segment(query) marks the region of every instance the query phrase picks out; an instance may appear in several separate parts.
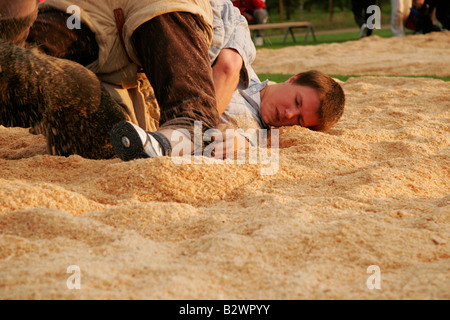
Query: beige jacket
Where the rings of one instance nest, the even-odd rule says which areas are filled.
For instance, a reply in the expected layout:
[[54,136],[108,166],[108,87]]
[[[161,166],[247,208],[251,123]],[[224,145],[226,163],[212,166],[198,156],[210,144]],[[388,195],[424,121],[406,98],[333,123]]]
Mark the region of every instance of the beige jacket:
[[[210,44],[212,37],[212,11],[209,0],[47,0],[40,4],[40,8],[53,8],[71,14],[77,13],[68,9],[75,4],[80,10],[80,16],[81,22],[88,26],[95,34],[99,49],[99,58],[87,67],[97,75],[101,81],[108,84],[106,86],[116,100],[126,108],[131,120],[147,130],[154,130],[157,119],[148,119],[149,113],[155,115],[155,102],[153,93],[145,76],[137,72],[140,63],[130,40],[133,33],[140,25],[162,14],[179,11],[192,13],[200,17],[204,25],[206,39]],[[122,9],[124,20],[122,31],[124,46],[119,35],[114,9]]]

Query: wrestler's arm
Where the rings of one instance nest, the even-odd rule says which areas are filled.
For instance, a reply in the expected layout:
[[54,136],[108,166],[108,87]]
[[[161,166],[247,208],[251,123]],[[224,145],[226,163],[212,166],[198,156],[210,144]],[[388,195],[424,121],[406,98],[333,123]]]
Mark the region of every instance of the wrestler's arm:
[[219,114],[223,114],[229,103],[232,95],[236,88],[245,89],[249,86],[249,76],[247,72],[247,67],[254,61],[256,54],[256,49],[252,41],[246,20],[240,13],[238,9],[229,1],[221,1],[217,0],[211,2],[214,20],[213,25],[213,40],[209,50],[210,59],[212,67],[217,101],[217,106]]
[[216,92],[217,106],[220,116],[225,111],[231,99],[232,94],[236,89],[238,85],[240,77],[240,72],[243,65],[243,60],[240,54],[236,50],[229,48],[221,50],[212,69],[215,88]]

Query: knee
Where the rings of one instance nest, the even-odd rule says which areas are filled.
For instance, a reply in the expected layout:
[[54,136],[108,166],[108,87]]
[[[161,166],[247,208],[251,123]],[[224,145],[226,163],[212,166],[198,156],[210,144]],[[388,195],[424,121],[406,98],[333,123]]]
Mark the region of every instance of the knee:
[[16,18],[25,17],[33,13],[36,9],[37,5],[36,0],[24,0],[18,1],[4,0],[0,0],[0,13],[2,18]]
[[18,45],[23,45],[28,34],[29,30],[37,15],[36,4],[36,0],[26,0],[13,2],[9,0],[0,0],[0,38],[8,42],[12,42]]

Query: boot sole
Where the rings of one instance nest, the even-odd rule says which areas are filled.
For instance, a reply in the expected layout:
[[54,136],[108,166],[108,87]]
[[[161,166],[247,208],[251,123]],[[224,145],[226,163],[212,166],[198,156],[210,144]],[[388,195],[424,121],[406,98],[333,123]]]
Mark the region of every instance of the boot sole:
[[112,146],[114,150],[118,157],[124,161],[129,161],[135,159],[148,157],[144,152],[144,146],[140,137],[133,125],[125,121],[121,121],[113,126],[110,133],[110,137]]

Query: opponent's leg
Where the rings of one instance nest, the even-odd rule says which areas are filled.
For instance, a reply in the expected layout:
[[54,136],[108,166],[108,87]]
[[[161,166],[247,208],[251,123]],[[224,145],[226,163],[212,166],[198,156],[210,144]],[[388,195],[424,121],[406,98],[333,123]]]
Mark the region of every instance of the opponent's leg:
[[114,156],[109,141],[109,132],[114,124],[128,118],[122,109],[107,93],[103,92],[99,81],[93,73],[79,64],[74,62],[48,56],[34,50],[25,49],[4,41],[0,39],[0,64],[1,68],[0,77],[0,124],[7,126],[31,127],[40,124],[45,131],[50,153],[60,155],[78,154],[90,158],[105,158]]
[[[176,130],[187,133],[183,143],[187,141],[191,144],[190,150],[200,150],[205,146],[193,144],[194,136],[195,121],[200,121],[202,125],[202,136],[205,131],[215,127],[219,121],[219,115],[216,104],[214,85],[208,52],[208,44],[201,28],[201,24],[194,15],[188,13],[176,12],[159,16],[143,24],[133,33],[132,40],[145,72],[154,90],[161,112],[160,126],[158,132],[149,134],[163,147],[162,155],[170,155],[175,142],[171,141],[172,133]],[[134,128],[128,124],[124,123],[118,125],[112,136],[112,140],[117,141],[117,153],[124,160],[134,159],[136,150],[144,150],[148,142],[147,138],[139,142],[137,148],[127,147],[128,141],[133,141],[132,136],[127,137],[122,134]],[[134,137],[142,135],[141,131],[137,128]],[[124,137],[129,139],[124,139],[125,145],[119,145]],[[139,156],[153,156],[148,154]]]
[[37,15],[37,8],[35,0],[22,0],[18,1],[4,0],[0,0],[0,38],[6,41],[14,43],[18,45],[23,45],[28,34],[30,27],[35,20]]

